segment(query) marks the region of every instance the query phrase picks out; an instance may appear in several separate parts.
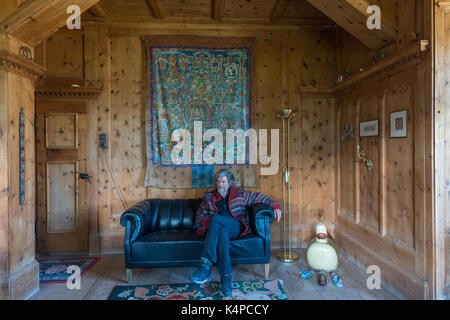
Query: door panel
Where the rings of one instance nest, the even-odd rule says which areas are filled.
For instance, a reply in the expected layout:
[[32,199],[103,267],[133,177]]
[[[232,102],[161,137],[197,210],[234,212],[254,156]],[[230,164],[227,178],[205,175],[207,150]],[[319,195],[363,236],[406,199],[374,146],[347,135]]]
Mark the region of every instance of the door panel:
[[77,232],[77,196],[75,191],[77,188],[77,179],[76,175],[77,169],[77,163],[47,163],[47,233]]
[[61,100],[38,100],[36,104],[37,110],[36,128],[37,146],[37,178],[38,186],[37,190],[38,202],[38,253],[79,252],[88,252],[88,186],[89,182],[80,178],[80,173],[87,173],[87,115],[85,106],[79,101],[74,102]]
[[46,114],[46,147],[49,149],[56,149],[69,148],[77,149],[77,139],[78,135],[77,132],[78,126],[77,122],[78,117],[77,114],[53,114]]

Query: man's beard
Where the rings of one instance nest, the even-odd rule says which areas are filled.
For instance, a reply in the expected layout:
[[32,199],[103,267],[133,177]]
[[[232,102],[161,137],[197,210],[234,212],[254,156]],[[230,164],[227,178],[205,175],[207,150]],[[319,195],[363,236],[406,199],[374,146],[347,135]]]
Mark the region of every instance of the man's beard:
[[224,188],[220,188],[219,186],[218,190],[217,190],[220,195],[224,197],[226,196],[228,189]]

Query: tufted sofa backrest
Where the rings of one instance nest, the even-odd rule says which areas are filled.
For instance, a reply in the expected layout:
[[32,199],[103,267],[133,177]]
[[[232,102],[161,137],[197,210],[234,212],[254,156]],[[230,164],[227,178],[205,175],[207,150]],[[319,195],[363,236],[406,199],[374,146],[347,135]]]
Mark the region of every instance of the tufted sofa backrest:
[[192,229],[193,227],[195,214],[202,200],[201,198],[199,199],[149,199],[150,203],[151,221],[147,221],[150,225],[150,231],[176,230],[187,229]]

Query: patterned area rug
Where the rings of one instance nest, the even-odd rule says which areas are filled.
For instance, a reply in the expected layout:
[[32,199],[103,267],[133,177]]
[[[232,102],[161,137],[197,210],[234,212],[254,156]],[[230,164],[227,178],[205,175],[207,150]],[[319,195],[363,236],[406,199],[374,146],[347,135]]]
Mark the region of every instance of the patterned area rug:
[[232,297],[226,297],[222,296],[220,283],[216,282],[201,284],[190,283],[186,284],[147,285],[129,286],[116,286],[110,296],[108,300],[288,300],[287,296],[283,288],[283,284],[282,280],[252,280],[248,281],[232,282]]
[[70,276],[73,275],[73,271],[68,274],[67,269],[71,266],[78,266],[80,269],[80,277],[90,270],[100,259],[100,257],[77,257],[75,258],[60,258],[38,259],[39,265],[39,269],[40,283],[65,283]]

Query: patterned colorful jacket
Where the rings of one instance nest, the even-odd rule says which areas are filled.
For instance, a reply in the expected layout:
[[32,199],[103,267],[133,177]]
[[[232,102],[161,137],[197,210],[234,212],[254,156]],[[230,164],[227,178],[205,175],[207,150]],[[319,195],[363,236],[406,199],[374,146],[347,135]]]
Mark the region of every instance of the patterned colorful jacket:
[[[258,203],[262,203],[270,205],[273,210],[280,209],[280,205],[275,201],[271,199],[267,196],[260,193],[247,191],[243,189],[230,187],[230,193],[228,205],[231,215],[245,226],[245,230],[240,234],[241,238],[249,233],[249,223],[246,216],[246,207]],[[211,216],[218,213],[218,209],[215,204],[220,201],[221,197],[216,190],[205,195],[196,214],[194,228],[198,235],[204,236],[208,228],[208,222]]]

